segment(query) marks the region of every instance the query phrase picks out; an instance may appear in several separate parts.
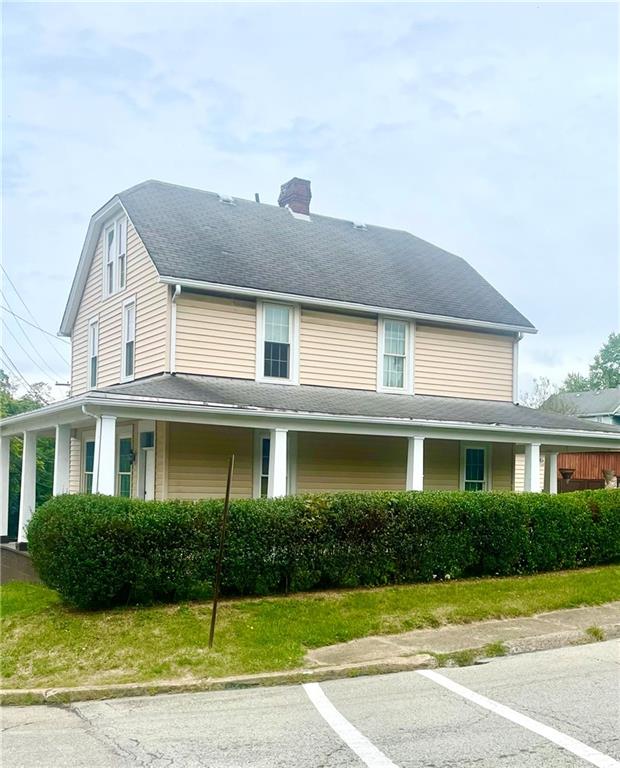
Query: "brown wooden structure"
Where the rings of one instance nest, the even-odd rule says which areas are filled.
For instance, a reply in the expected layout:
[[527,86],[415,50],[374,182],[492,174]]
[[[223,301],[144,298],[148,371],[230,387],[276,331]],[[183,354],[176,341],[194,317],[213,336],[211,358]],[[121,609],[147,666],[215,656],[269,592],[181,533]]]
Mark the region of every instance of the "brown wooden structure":
[[574,470],[572,477],[567,481],[559,477],[558,482],[558,491],[563,492],[599,488],[604,487],[603,470],[613,470],[618,478],[620,475],[620,452],[614,453],[594,452],[590,453],[564,453],[558,455],[558,469],[570,469]]

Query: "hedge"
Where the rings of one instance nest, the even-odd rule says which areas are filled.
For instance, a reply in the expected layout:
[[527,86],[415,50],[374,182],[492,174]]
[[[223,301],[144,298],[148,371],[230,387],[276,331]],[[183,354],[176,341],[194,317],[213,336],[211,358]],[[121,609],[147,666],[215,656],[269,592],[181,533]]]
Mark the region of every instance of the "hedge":
[[[557,495],[466,492],[339,493],[266,500],[240,500],[232,502],[223,569],[223,591],[228,594],[262,594],[332,587],[370,586],[486,575],[508,575],[592,565],[620,560],[620,491],[602,490]],[[223,501],[149,501],[94,495],[67,495],[54,497],[36,510],[28,527],[29,551],[42,580],[76,607],[87,608],[186,599],[213,577]]]

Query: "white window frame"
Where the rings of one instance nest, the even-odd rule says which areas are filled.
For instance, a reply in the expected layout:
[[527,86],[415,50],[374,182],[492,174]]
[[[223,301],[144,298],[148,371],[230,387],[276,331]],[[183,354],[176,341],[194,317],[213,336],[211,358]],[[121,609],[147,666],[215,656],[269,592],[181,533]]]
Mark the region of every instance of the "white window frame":
[[[99,318],[97,316],[90,319],[88,326],[88,368],[87,372],[88,382],[88,389],[96,388],[99,371]],[[95,378],[94,383],[92,377],[92,360],[94,356],[96,358],[95,373]]]
[[116,434],[116,441],[115,450],[116,454],[115,461],[115,495],[120,497],[120,443],[121,439],[131,439],[132,449],[135,460],[131,463],[129,473],[122,474],[129,474],[130,480],[130,494],[128,498],[134,498],[134,480],[136,448],[135,443],[134,429],[132,425],[117,427]]
[[[300,318],[300,306],[296,304],[291,304],[274,301],[257,301],[256,312],[256,381],[267,383],[272,383],[290,385],[297,385],[299,381],[299,340]],[[288,308],[290,312],[290,355],[289,378],[265,377],[264,369],[265,307],[268,305],[278,306]]]
[[[121,343],[122,347],[121,354],[121,372],[120,380],[124,382],[131,381],[135,378],[136,358],[136,337],[137,315],[137,306],[136,297],[135,295],[123,301],[122,308],[122,328]],[[131,374],[126,374],[126,344],[130,341],[127,337],[127,308],[132,305],[134,309],[133,316],[133,365]]]
[[[96,472],[96,466],[95,466],[97,458],[96,443],[96,436],[94,431],[89,430],[82,433],[81,437],[80,470],[80,476],[79,489],[80,493],[86,493],[86,481],[86,442],[92,442],[94,446],[93,465],[92,477],[94,486],[94,479]],[[90,493],[94,492],[92,489]]]
[[[128,218],[124,213],[114,218],[103,227],[103,293],[104,299],[114,295],[126,289],[127,283],[127,240]],[[112,259],[108,261],[107,242],[110,229],[114,232],[112,247],[113,255]],[[121,286],[120,260],[122,256],[124,260],[124,280]],[[112,275],[112,290],[109,289],[109,265],[111,265]]]
[[492,490],[492,446],[488,443],[477,443],[471,442],[465,443],[461,442],[460,465],[460,490],[465,490],[466,454],[466,449],[483,449],[485,452],[484,470],[485,474],[483,491],[488,491]]
[[[270,431],[255,429],[254,434],[253,482],[253,497],[257,499],[261,497],[262,459],[262,441],[266,438],[271,438]],[[295,495],[297,486],[296,480],[297,474],[297,433],[289,430],[287,436],[287,495]]]
[[[401,317],[394,317],[386,315],[379,317],[377,326],[378,330],[377,351],[377,391],[389,393],[399,393],[414,394],[414,347],[415,325],[413,322],[405,320]],[[405,347],[404,378],[403,387],[388,387],[383,384],[384,378],[385,325],[386,321],[394,321],[405,325]]]

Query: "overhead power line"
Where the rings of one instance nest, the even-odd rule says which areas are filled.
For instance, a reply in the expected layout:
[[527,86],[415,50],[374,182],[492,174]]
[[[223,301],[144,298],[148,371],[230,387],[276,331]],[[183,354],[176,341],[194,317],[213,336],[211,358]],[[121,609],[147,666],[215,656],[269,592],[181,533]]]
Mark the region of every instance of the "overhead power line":
[[[28,358],[46,377],[50,377],[55,380],[57,378],[62,378],[59,374],[52,369],[45,361],[38,352],[28,337],[26,337],[29,342],[42,362],[38,363],[24,347],[4,320],[2,320],[2,325],[22,351]],[[47,371],[44,370],[46,367]]]
[[7,307],[1,306],[0,307],[1,310],[9,313],[22,322],[28,324],[28,325],[37,329],[43,333],[61,342],[67,344],[71,344],[68,340],[58,336],[57,335],[45,330],[37,325],[19,315]]
[[14,374],[18,376],[31,394],[35,395],[36,393],[32,386],[28,382],[15,364],[11,359],[4,347],[0,346],[0,350],[3,353],[5,360],[13,370]]
[[[35,327],[44,333],[47,333],[39,325],[36,318],[31,311],[8,274],[3,265],[0,265],[1,269],[15,293],[31,318]],[[49,345],[54,351],[63,361],[67,365],[70,363],[63,357],[56,347],[52,345],[50,341],[46,339]],[[6,299],[6,295],[2,294],[6,302],[10,306],[10,302]]]

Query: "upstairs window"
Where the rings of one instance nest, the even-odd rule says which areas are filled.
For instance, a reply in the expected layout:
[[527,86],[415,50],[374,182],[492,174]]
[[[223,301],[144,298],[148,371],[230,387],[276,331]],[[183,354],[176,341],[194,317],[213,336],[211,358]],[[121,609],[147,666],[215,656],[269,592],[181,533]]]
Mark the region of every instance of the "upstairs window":
[[409,324],[405,321],[384,318],[380,323],[379,356],[379,388],[384,390],[411,391],[408,354],[409,338]]
[[89,388],[95,388],[97,384],[98,348],[99,344],[98,319],[92,319],[89,324],[89,343],[88,348],[89,364],[88,368]]
[[288,379],[290,370],[290,309],[284,306],[272,305],[265,305],[265,336],[264,359],[264,375],[267,377]]
[[135,336],[136,308],[135,297],[123,303],[122,343],[122,362],[121,379],[128,380],[134,378],[135,358]]
[[295,383],[297,377],[296,372],[298,321],[298,309],[293,306],[281,304],[261,303],[259,307],[259,336],[257,342],[257,378],[264,380],[276,380],[281,383]]
[[127,258],[126,254],[127,244],[127,219],[123,216],[113,222],[104,229],[104,295],[109,296],[125,288],[126,282]]

